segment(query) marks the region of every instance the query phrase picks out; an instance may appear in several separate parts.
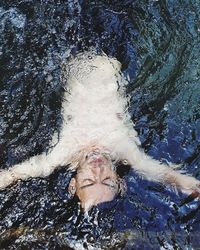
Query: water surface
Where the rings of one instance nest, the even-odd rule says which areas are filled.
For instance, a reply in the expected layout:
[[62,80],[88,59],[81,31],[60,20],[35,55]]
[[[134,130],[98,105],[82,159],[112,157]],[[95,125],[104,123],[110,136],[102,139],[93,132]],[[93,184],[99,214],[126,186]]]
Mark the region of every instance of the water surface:
[[[199,63],[200,51],[199,43],[200,37],[200,1],[162,1],[151,0],[139,1],[129,0],[117,1],[113,0],[89,1],[68,0],[52,1],[46,0],[36,1],[30,0],[14,1],[2,0],[0,4],[0,147],[1,156],[0,161],[2,170],[49,149],[51,137],[55,131],[59,131],[62,121],[60,112],[63,90],[60,80],[61,65],[69,56],[93,47],[98,51],[103,50],[107,55],[116,57],[122,64],[123,73],[130,76],[130,83],[127,89],[127,94],[131,95],[129,109],[144,150],[153,157],[164,162],[183,163],[181,169],[200,179],[200,67]],[[93,209],[86,217],[80,210],[79,204],[67,196],[66,189],[71,175],[65,168],[61,168],[46,179],[37,178],[19,183],[12,187],[0,192],[0,249],[82,249],[162,249],[198,249],[200,245],[198,236],[200,231],[200,202],[180,193],[178,194],[163,186],[142,180],[132,172],[125,178],[128,184],[128,192],[124,197]]]

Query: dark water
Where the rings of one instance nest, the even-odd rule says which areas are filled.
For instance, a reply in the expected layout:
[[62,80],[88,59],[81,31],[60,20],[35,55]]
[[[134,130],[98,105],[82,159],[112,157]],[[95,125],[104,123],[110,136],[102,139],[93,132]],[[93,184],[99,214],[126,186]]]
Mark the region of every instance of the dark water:
[[[0,158],[1,168],[6,168],[39,153],[48,150],[51,137],[54,132],[59,130],[62,120],[60,109],[63,91],[60,75],[61,63],[67,59],[70,55],[93,47],[117,58],[122,64],[124,74],[130,74],[130,82],[126,93],[131,94],[130,111],[144,148],[147,153],[164,162],[184,163],[182,169],[200,180],[200,71],[200,1],[183,1],[146,0],[138,1],[129,0],[117,1],[88,1],[64,0],[56,1],[44,0],[39,1],[27,0],[17,1],[1,0],[0,5],[0,120]],[[93,209],[87,218],[80,210],[79,204],[67,196],[66,189],[71,175],[63,167],[46,179],[39,178],[19,183],[12,187],[0,192],[0,249],[93,249],[174,249],[200,249],[200,241],[198,236],[200,232],[200,202],[184,195],[174,193],[167,188],[160,185],[142,180],[132,172],[125,178],[128,184],[128,193],[123,197]]]

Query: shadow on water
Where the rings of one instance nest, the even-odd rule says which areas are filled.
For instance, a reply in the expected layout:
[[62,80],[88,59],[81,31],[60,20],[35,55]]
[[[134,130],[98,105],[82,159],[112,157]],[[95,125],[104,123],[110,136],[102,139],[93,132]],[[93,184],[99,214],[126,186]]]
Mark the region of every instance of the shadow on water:
[[[200,179],[200,143],[200,109],[199,32],[200,9],[198,1],[152,1],[128,1],[91,1],[66,0],[54,1],[34,1],[30,0],[14,1],[2,0],[0,4],[0,90],[0,136],[1,168],[5,168],[49,149],[52,134],[59,130],[62,120],[60,112],[63,88],[60,78],[61,63],[67,59],[70,55],[93,47],[117,58],[122,64],[124,74],[130,74],[130,83],[126,92],[131,95],[129,109],[145,151],[155,158],[165,162],[184,163],[181,169]],[[199,202],[193,198],[175,193],[160,185],[142,180],[132,172],[126,178],[128,190],[125,196],[95,208],[87,215],[83,214],[77,201],[70,200],[66,191],[71,176],[64,167],[45,179],[38,178],[20,182],[0,193],[0,249],[7,249],[161,249],[198,249],[200,245],[198,237],[200,216]]]

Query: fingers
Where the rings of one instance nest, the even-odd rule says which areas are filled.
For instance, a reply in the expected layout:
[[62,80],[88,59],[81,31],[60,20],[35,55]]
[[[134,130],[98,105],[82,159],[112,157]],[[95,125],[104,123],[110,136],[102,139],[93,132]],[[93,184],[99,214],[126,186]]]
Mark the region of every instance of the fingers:
[[7,170],[2,170],[4,171],[0,171],[0,190],[2,190],[6,188],[8,186],[14,181],[13,178],[11,171]]
[[190,194],[191,198],[193,198],[194,199],[198,197],[199,199],[200,197],[200,192],[196,191],[194,191]]
[[191,197],[195,198],[199,197],[200,199],[200,181],[196,180],[196,179],[191,177],[185,176],[185,178],[187,178],[185,182],[184,180],[181,184],[181,185],[180,189],[185,193],[191,195]]
[[197,197],[200,198],[200,181],[199,183],[195,185],[194,189],[191,194],[192,197],[197,198]]

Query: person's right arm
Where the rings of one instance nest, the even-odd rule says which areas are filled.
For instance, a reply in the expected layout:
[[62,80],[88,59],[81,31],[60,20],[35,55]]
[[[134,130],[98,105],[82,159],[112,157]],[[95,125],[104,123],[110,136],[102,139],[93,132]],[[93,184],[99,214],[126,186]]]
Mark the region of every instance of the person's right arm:
[[44,153],[43,154],[34,156],[27,160],[21,163],[17,164],[13,166],[8,169],[0,171],[0,190],[6,188],[6,187],[20,179],[25,180],[32,177],[44,177],[49,175],[53,172],[56,167],[61,166],[67,165],[69,162],[70,157],[69,152],[67,154],[67,150],[62,144],[58,143],[49,154]]

